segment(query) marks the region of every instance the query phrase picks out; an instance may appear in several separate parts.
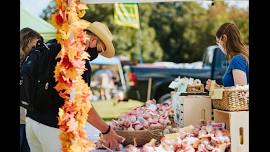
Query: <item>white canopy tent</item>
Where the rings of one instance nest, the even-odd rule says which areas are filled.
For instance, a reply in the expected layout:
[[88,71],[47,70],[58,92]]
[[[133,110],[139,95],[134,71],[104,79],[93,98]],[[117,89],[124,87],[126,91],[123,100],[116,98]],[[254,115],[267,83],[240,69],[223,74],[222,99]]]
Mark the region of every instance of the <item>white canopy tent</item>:
[[126,90],[126,84],[122,68],[121,63],[119,59],[115,57],[109,58],[107,58],[101,55],[98,55],[98,56],[95,60],[91,61],[90,62],[91,65],[116,65],[118,68],[120,79],[120,80],[122,84],[123,89]]
[[41,34],[45,41],[55,38],[55,34],[56,30],[55,29],[52,25],[41,18],[32,14],[25,9],[26,8],[21,7],[20,10],[20,29],[27,27],[33,29]]

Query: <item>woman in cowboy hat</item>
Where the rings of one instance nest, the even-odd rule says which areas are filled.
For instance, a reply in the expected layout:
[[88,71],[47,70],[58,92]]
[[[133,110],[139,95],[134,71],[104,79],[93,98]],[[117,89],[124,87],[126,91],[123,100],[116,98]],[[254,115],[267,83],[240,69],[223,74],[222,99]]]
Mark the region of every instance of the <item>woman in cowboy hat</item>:
[[[64,100],[59,96],[57,91],[54,89],[52,94],[55,101],[53,105],[47,110],[43,110],[43,112],[34,112],[28,111],[26,121],[26,131],[31,151],[36,152],[42,151],[45,152],[61,152],[61,144],[59,140],[59,131],[57,123],[58,123],[58,109],[64,104]],[[87,28],[85,30],[87,37],[85,41],[86,45],[89,46],[86,51],[90,54],[90,61],[94,60],[99,54],[109,58],[113,57],[115,53],[114,47],[112,43],[112,35],[108,28],[105,24],[98,22],[89,23],[89,22],[83,20],[80,22],[84,22],[88,24]],[[103,136],[103,140],[105,141],[104,145],[114,150],[119,150],[123,137],[117,135],[113,129],[103,121],[97,113],[93,106],[89,112],[88,118],[88,122],[95,127],[101,132]],[[56,40],[52,40],[47,43],[51,50],[53,50],[51,56],[56,56],[61,49],[60,45],[56,43],[55,44]],[[82,76],[83,78],[88,84],[90,87],[90,80],[91,68],[89,62],[86,62],[86,70]],[[54,83],[54,77],[52,74],[51,76]],[[54,68],[57,62],[54,62]]]

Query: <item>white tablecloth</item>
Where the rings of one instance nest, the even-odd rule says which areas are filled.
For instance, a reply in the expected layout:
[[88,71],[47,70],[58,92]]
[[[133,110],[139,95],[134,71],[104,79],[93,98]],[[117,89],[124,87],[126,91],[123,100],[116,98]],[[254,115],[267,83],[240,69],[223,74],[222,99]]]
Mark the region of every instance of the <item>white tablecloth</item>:
[[99,133],[101,132],[90,124],[88,122],[85,127],[85,128],[88,138],[89,139],[94,142],[97,142],[99,138]]

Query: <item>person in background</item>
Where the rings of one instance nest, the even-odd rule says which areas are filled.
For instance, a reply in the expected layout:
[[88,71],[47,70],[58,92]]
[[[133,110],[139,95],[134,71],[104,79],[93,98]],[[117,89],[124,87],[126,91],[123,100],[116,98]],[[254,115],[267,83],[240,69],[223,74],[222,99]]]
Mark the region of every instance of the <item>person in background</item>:
[[[37,32],[30,28],[22,28],[20,32],[20,67],[21,69],[21,65],[24,61],[27,55],[28,55],[32,48],[36,46],[38,40],[42,40],[42,39],[41,35]],[[20,106],[20,151],[23,152],[30,152],[30,150],[26,137],[25,129],[25,125],[26,109]]]
[[100,75],[101,79],[101,84],[100,88],[101,86],[100,92],[102,101],[103,100],[110,100],[111,98],[111,93],[110,95],[111,89],[111,79],[109,75],[110,74],[104,73],[103,73]]
[[[229,87],[239,85],[243,86],[249,84],[249,51],[247,47],[244,43],[241,37],[240,32],[238,28],[235,24],[231,23],[224,23],[224,24],[220,26],[216,33],[216,42],[219,47],[221,50],[226,56],[229,61],[229,65],[224,75],[223,80],[223,86],[225,87]],[[209,90],[211,85],[211,80],[206,81],[206,89]],[[215,87],[222,87],[219,85],[217,83]]]

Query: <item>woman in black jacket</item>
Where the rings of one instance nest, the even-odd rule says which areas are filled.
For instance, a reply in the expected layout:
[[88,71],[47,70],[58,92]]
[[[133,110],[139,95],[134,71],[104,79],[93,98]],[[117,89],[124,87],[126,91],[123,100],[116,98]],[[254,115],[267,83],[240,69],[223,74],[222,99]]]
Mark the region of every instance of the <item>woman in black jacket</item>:
[[[38,40],[42,39],[41,35],[37,32],[30,28],[23,28],[20,32],[20,68],[22,63],[33,47],[35,47]],[[20,151],[23,152],[30,152],[30,149],[26,138],[25,127],[25,120],[26,110],[22,107],[20,107]]]

